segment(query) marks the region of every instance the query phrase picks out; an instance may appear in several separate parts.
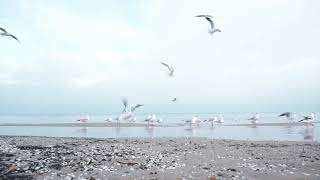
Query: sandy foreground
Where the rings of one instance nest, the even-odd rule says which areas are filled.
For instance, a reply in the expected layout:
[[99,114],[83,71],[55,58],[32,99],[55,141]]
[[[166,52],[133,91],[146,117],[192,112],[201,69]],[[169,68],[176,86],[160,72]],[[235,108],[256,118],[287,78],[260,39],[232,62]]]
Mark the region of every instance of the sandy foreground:
[[126,139],[103,139],[69,138],[29,137],[19,137],[1,136],[0,141],[0,179],[88,179],[92,180],[99,179],[172,179],[176,180],[183,179],[274,179],[320,179],[320,143],[290,142],[259,142],[224,140],[214,140],[202,138],[157,138],[153,139],[147,138],[138,139],[134,138]]

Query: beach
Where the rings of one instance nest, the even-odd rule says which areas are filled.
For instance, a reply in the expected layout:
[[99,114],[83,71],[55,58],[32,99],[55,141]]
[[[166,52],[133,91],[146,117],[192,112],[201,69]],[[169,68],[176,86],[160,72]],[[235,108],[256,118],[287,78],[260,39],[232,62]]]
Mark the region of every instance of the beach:
[[320,179],[320,143],[310,142],[270,141],[248,141],[226,140],[216,140],[204,138],[119,138],[108,138],[104,139],[98,138],[71,138],[39,137],[5,136],[0,136],[0,179],[92,179],[210,179]]

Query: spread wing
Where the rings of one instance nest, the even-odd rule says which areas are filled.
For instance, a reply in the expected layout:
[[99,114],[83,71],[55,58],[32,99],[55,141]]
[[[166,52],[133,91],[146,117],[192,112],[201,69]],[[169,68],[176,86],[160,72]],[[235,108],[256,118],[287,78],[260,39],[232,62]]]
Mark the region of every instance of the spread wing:
[[172,69],[168,64],[161,62],[160,63],[165,66],[170,70]]
[[122,102],[124,106],[123,112],[125,112],[125,110],[126,110],[128,106],[128,102],[127,99],[123,98],[125,99],[122,99]]
[[198,16],[194,16],[197,17],[214,17],[210,15],[196,15]]
[[19,42],[20,43],[21,43],[17,37],[13,35],[10,34],[9,36],[13,38]]
[[7,32],[4,28],[0,27],[0,30],[4,32],[4,33],[8,33]]
[[131,107],[131,111],[134,112],[135,110],[136,109],[144,105],[141,104],[137,104]]
[[211,29],[214,29],[215,27],[214,23],[209,17],[205,17],[206,20],[210,23]]

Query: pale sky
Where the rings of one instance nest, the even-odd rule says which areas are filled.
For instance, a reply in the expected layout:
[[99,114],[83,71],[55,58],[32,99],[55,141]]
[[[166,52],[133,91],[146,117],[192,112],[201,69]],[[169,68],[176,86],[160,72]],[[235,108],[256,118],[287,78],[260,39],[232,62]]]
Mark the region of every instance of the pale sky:
[[[133,1],[103,0],[56,0],[2,0],[0,8],[0,26],[14,34],[22,41],[21,45],[9,37],[0,37],[0,114],[68,114],[87,113],[106,114],[117,113],[122,110],[121,97],[127,97],[130,103],[141,103],[146,105],[138,111],[141,113],[164,112],[259,112],[302,111],[320,111],[320,101],[320,53],[319,49],[320,45],[320,0],[243,0],[239,1],[223,0],[202,0],[198,1],[176,0],[137,0]],[[193,17],[199,14],[212,14],[216,26],[223,32],[212,35],[208,34],[208,24],[205,19]],[[175,67],[175,78],[169,78],[166,74],[166,70],[159,62],[167,62]],[[169,101],[174,97],[178,98],[177,104]]]

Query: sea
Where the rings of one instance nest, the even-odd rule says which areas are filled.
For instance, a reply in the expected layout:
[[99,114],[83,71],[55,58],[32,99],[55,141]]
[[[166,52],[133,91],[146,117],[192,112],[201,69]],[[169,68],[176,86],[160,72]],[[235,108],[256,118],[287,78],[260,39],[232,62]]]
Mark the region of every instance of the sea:
[[[260,118],[257,125],[242,125],[251,123],[248,119],[256,113],[158,113],[157,116],[163,119],[162,124],[170,126],[168,127],[156,127],[152,126],[142,127],[121,127],[121,125],[114,127],[62,127],[40,126],[2,126],[1,124],[8,123],[26,124],[61,123],[76,123],[79,118],[87,117],[85,114],[77,115],[0,115],[0,135],[11,136],[35,136],[58,137],[76,137],[99,138],[151,138],[166,137],[170,138],[183,137],[202,137],[212,139],[245,140],[258,141],[294,141],[317,142],[320,138],[320,125],[316,116],[315,123],[297,126],[292,123],[300,120],[305,115],[311,114],[307,112],[296,113],[293,120],[289,120],[284,117],[279,117],[279,113],[260,113]],[[203,123],[193,126],[188,125],[176,126],[175,125],[196,116],[201,120],[220,115],[224,117],[224,123],[211,125],[210,123]],[[90,116],[90,122],[103,122],[110,117],[115,117],[118,115],[97,115],[91,114]],[[136,114],[137,119],[136,123],[143,123],[149,114]],[[259,126],[259,123],[267,124],[268,123],[282,123],[285,125],[277,126]],[[237,124],[243,124],[238,127]]]

